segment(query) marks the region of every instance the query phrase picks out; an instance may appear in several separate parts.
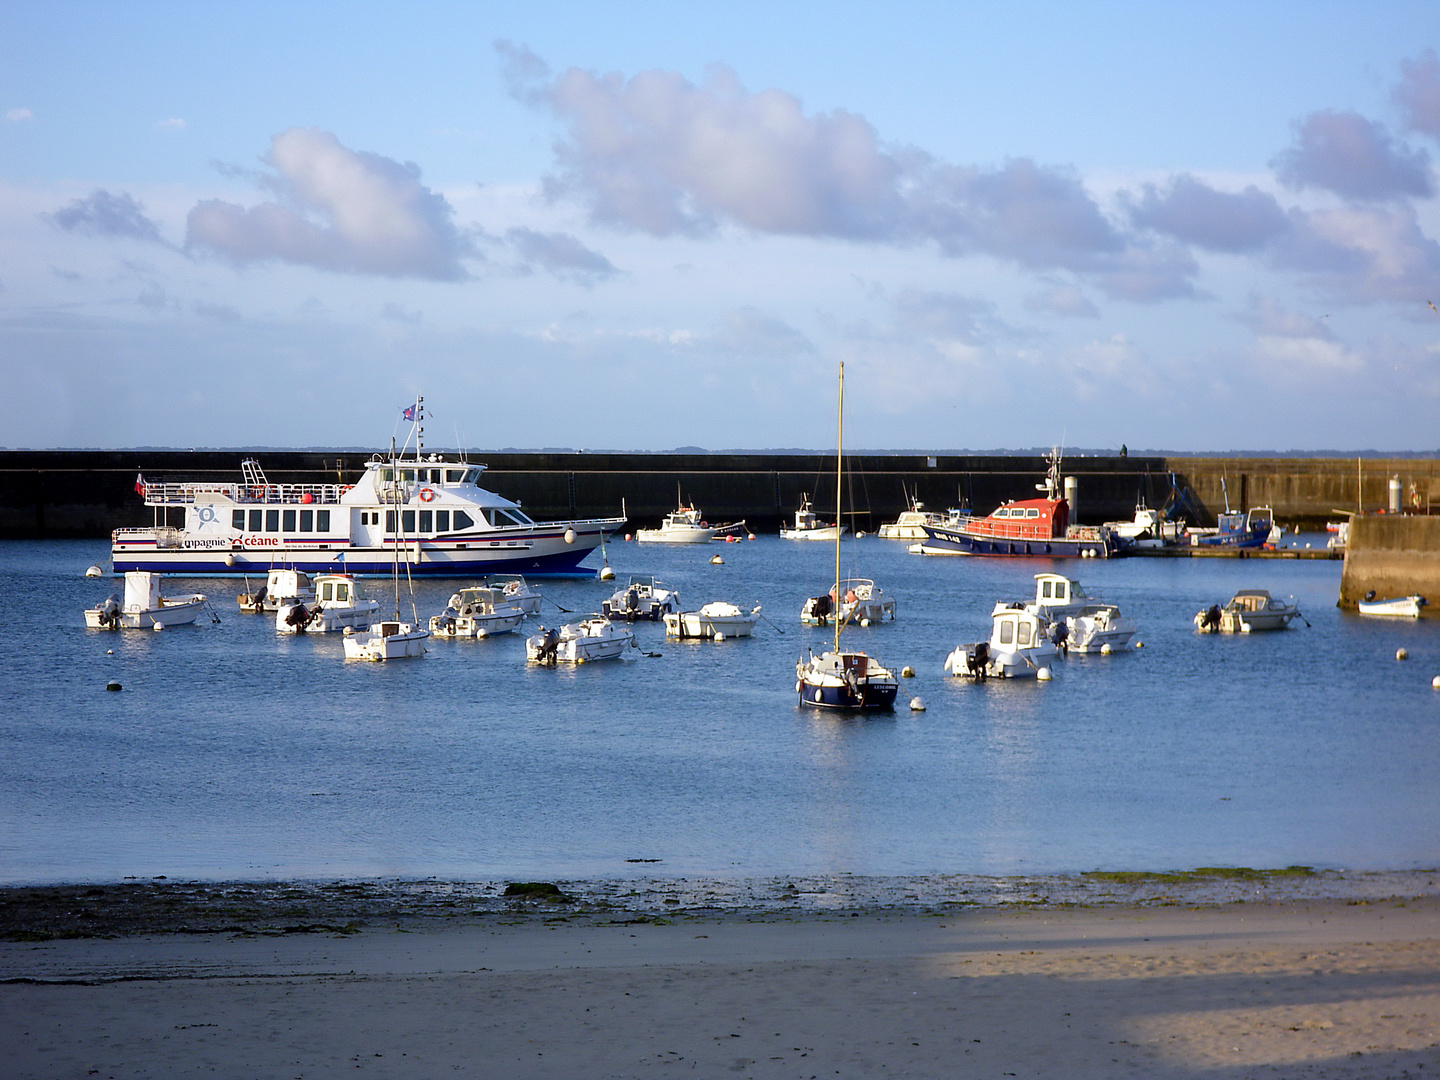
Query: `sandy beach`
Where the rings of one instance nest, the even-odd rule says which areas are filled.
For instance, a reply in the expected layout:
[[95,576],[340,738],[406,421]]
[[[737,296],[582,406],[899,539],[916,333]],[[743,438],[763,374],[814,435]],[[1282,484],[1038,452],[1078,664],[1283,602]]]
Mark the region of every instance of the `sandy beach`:
[[205,927],[169,902],[177,933],[95,917],[97,936],[46,936],[15,913],[77,906],[86,890],[7,890],[7,940],[0,943],[0,1040],[6,1077],[334,1076],[657,1077],[677,1076],[830,1077],[1422,1077],[1440,1072],[1440,899],[1434,895],[1326,898],[1260,896],[1243,901],[1176,903],[1170,888],[1164,901],[1018,906],[689,909],[620,910],[608,905],[524,903],[440,917],[359,909],[362,918],[339,923],[340,909],[294,924],[282,917],[317,913],[295,906]]

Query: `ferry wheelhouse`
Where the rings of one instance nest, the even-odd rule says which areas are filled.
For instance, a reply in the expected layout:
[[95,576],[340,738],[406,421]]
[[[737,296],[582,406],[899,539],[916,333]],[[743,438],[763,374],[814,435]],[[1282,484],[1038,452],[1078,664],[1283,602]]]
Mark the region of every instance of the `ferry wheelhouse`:
[[1060,457],[1057,451],[1051,455],[1045,480],[1036,486],[1044,497],[1008,502],[984,517],[961,518],[953,523],[924,525],[926,539],[910,550],[923,554],[962,554],[1045,557],[1108,557],[1121,553],[1119,538],[1107,526],[1082,526],[1069,523],[1069,502],[1061,496]]
[[[517,503],[479,486],[484,465],[417,451],[412,457],[372,458],[355,484],[270,484],[256,460],[243,460],[238,483],[156,483],[139,480],[136,489],[156,512],[155,527],[117,529],[111,534],[114,573],[141,570],[193,577],[262,573],[279,564],[310,574],[340,573],[358,576],[390,576],[397,563],[419,578],[468,577],[498,572],[556,576],[588,573],[578,564],[625,521],[623,517],[547,522],[532,521]],[[183,525],[162,524],[174,510],[183,513]]]

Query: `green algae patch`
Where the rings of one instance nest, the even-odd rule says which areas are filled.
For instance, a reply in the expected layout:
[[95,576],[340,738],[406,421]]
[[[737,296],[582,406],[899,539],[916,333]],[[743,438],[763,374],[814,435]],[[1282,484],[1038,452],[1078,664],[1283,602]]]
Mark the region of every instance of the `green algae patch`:
[[1213,881],[1261,881],[1279,878],[1315,877],[1313,867],[1293,865],[1285,868],[1255,869],[1244,867],[1201,867],[1186,871],[1164,872],[1129,871],[1099,871],[1085,872],[1080,876],[1091,881],[1119,884],[1189,884]]
[[511,882],[506,885],[503,895],[510,898],[530,899],[541,900],[552,903],[571,903],[575,898],[561,891],[558,886],[549,882]]

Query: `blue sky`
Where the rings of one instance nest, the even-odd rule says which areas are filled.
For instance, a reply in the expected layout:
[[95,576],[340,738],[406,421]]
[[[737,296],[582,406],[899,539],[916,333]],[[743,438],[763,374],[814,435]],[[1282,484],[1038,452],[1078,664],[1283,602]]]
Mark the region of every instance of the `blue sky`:
[[1440,229],[1440,9],[1429,3],[987,4],[37,4],[0,0],[0,368],[8,393],[0,446],[382,445],[404,403],[425,394],[431,446],[636,449],[831,446],[835,363],[847,362],[847,444],[877,450],[1109,445],[1180,450],[1365,448],[1410,451],[1440,447]]

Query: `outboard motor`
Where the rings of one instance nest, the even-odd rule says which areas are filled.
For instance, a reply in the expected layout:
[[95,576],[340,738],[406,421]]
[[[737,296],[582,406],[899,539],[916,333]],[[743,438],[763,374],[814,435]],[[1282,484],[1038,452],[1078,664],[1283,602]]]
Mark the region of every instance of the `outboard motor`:
[[112,629],[118,628],[120,620],[120,606],[116,596],[112,593],[100,607],[100,622],[102,627]]
[[312,614],[303,603],[295,603],[285,617],[285,623],[294,628],[296,633],[305,633],[312,620]]
[[257,592],[253,594],[251,598],[252,608],[255,613],[260,613],[263,609],[268,590],[266,585],[261,585]]

